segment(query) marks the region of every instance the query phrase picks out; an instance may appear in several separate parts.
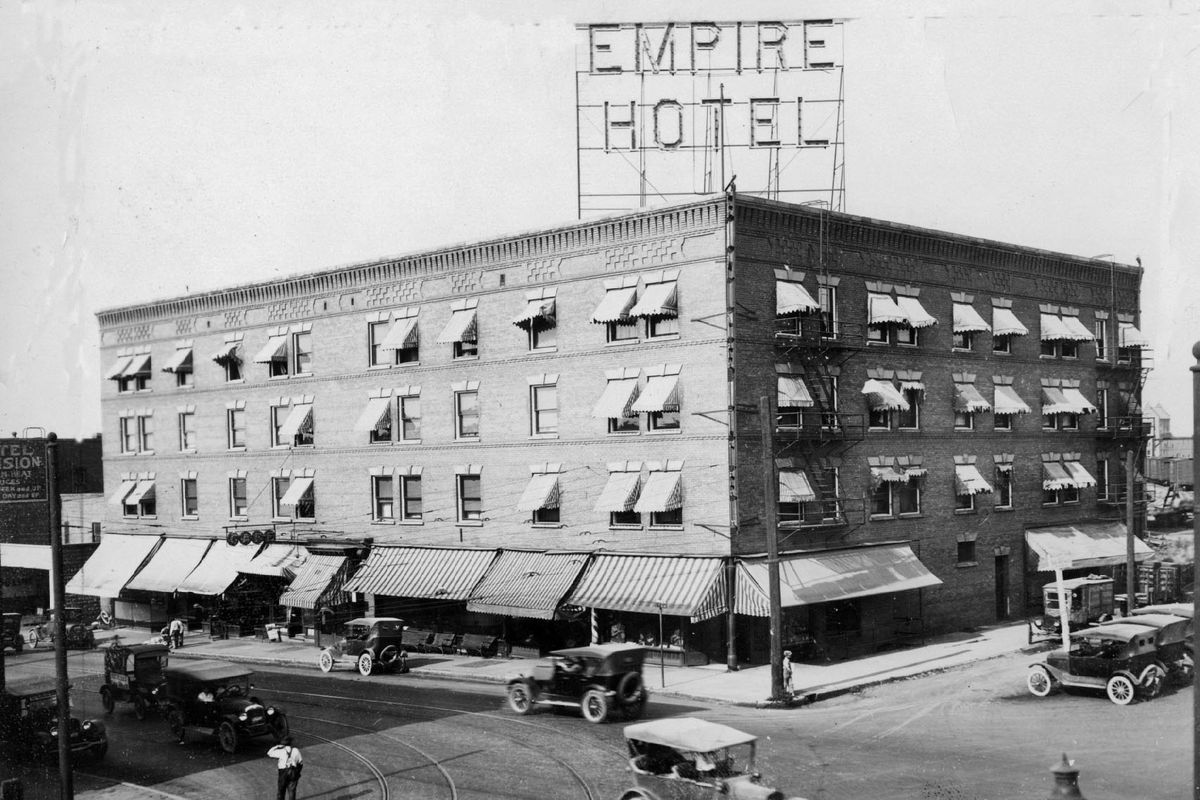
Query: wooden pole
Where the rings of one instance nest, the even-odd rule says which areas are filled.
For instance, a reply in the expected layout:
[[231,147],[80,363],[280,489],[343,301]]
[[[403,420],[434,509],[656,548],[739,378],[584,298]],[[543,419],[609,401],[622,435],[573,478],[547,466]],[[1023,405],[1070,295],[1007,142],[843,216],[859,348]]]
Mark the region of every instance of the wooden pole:
[[51,431],[47,438],[47,465],[49,508],[49,530],[51,554],[51,586],[54,615],[53,628],[57,696],[58,756],[60,779],[60,797],[64,800],[70,800],[74,797],[70,742],[70,718],[65,609],[65,580],[63,570],[63,549],[57,474],[57,435]]
[[[1193,708],[1193,768],[1194,800],[1200,800],[1200,675],[1194,671]],[[1192,354],[1197,363],[1190,368],[1193,378],[1193,452],[1200,452],[1200,340],[1192,347]],[[1194,579],[1193,590],[1193,614],[1200,612],[1200,571]],[[1193,512],[1193,553],[1195,553],[1196,540],[1200,540],[1200,517]]]

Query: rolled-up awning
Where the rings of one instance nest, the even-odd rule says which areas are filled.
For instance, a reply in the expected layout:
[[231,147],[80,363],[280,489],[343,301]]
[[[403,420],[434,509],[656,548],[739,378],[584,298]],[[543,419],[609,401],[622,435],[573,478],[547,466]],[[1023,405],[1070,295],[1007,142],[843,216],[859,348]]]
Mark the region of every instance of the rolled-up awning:
[[1002,385],[994,386],[995,394],[994,413],[998,415],[1009,415],[1030,413],[1031,409],[1019,396],[1012,386]]
[[192,366],[193,354],[193,348],[190,346],[178,348],[162,369],[164,372],[173,373],[190,370]]
[[908,402],[899,391],[891,383],[874,379],[868,379],[861,390],[863,394],[867,396],[869,406],[873,410],[909,410],[910,406]]
[[626,512],[634,509],[637,501],[641,484],[641,473],[636,471],[622,472],[613,471],[609,473],[607,482],[597,501],[594,510],[599,513]]
[[437,338],[437,342],[441,344],[450,344],[460,342],[473,342],[476,338],[476,316],[477,308],[471,308],[454,310],[450,319]]
[[1043,386],[1042,393],[1041,414],[1079,413],[1077,406],[1067,399],[1062,390],[1056,387],[1049,387]]
[[532,475],[517,504],[517,511],[530,512],[546,508],[557,508],[559,504],[559,494],[558,473],[541,473]]
[[497,551],[490,549],[373,546],[365,562],[345,586],[345,591],[388,596],[461,601],[468,598],[496,557]]
[[288,337],[285,335],[270,336],[268,341],[256,354],[253,360],[256,363],[267,363],[284,357],[287,351]]
[[201,561],[179,585],[175,591],[209,595],[223,594],[237,578],[242,568],[249,564],[261,548],[251,546],[229,545],[223,540],[217,540],[211,546]]
[[306,553],[301,546],[293,544],[272,543],[268,545],[249,562],[238,570],[241,574],[246,574],[289,579],[293,578],[304,559]]
[[1061,463],[1073,482],[1076,488],[1086,488],[1093,487],[1097,485],[1095,478],[1084,468],[1080,462],[1072,460],[1066,460]]
[[288,415],[280,427],[278,433],[278,439],[282,443],[294,438],[310,420],[313,412],[313,403],[297,403],[292,406]]
[[776,280],[776,312],[777,316],[800,312],[808,312],[818,310],[819,304],[801,283],[790,281]]
[[638,378],[631,378],[617,379],[608,381],[602,394],[592,411],[592,418],[610,418],[617,419],[628,415],[638,394]]
[[1046,491],[1057,491],[1063,489],[1074,487],[1074,482],[1060,462],[1043,462],[1043,489]]
[[780,469],[778,479],[778,502],[795,503],[811,502],[816,499],[816,494],[813,489],[806,473],[802,470]]
[[1058,315],[1043,313],[1040,316],[1040,324],[1041,332],[1040,339],[1043,341],[1071,341],[1075,338],[1063,321]]
[[642,296],[636,303],[629,312],[631,316],[640,317],[677,316],[676,281],[669,281],[660,283],[650,284],[646,286]]
[[[780,558],[779,575],[782,607],[791,607],[843,600],[857,597],[914,590],[943,583],[926,568],[907,544],[887,544],[820,552]],[[735,602],[735,612],[757,616],[769,616],[768,594],[769,590],[768,568],[765,560],[744,560],[738,564],[738,590]]]
[[407,349],[418,346],[419,342],[418,318],[413,316],[397,320],[393,323],[380,345],[380,349],[393,351]]
[[994,336],[1025,335],[1029,332],[1027,328],[1016,316],[1010,308],[994,307],[993,312],[992,332]]
[[925,310],[918,298],[907,296],[897,296],[896,303],[904,314],[908,325],[914,328],[928,327],[936,324],[937,320]]
[[164,539],[158,534],[150,536],[106,533],[101,538],[100,545],[73,577],[66,583],[66,593],[109,598],[115,598]]
[[358,432],[369,432],[377,428],[390,413],[392,398],[388,396],[371,398],[355,423],[354,430]]
[[[1052,571],[1056,564],[1065,569],[1083,569],[1126,564],[1128,539],[1126,526],[1119,522],[1083,522],[1064,525],[1029,529],[1024,533],[1027,544],[1038,557],[1038,571]],[[1133,537],[1135,561],[1141,561],[1153,555],[1153,551],[1137,537]]]
[[989,410],[991,405],[972,384],[955,384],[955,410],[961,412],[976,413]]
[[341,587],[345,584],[348,562],[346,556],[310,553],[297,571],[287,590],[282,593],[279,599],[279,605],[309,609],[345,604],[350,599]]
[[634,507],[634,511],[641,513],[649,513],[670,511],[680,508],[682,503],[681,471],[651,471],[645,485]]
[[315,479],[311,477],[298,477],[291,480],[286,491],[279,501],[280,507],[293,507],[300,503],[305,494],[310,490]]
[[637,555],[595,554],[578,584],[565,602],[572,605],[615,611],[690,617],[694,622],[708,619],[726,610],[723,562],[721,558]]
[[609,289],[592,314],[591,321],[598,324],[622,322],[629,320],[631,316],[630,311],[636,300],[637,286]]
[[975,309],[971,304],[953,303],[953,333],[961,333],[982,332],[992,330],[990,326]]
[[973,495],[981,493],[989,493],[993,491],[992,487],[979,472],[975,465],[955,465],[956,494],[963,495]]
[[586,553],[550,553],[534,551],[502,550],[467,600],[467,610],[476,612],[528,618],[552,619],[563,599],[574,586],[588,559]]
[[553,321],[555,313],[555,297],[527,300],[526,307],[512,321],[515,326],[526,328],[538,320],[549,322]]
[[777,375],[777,408],[810,408],[814,406],[814,401],[801,376],[795,375]]
[[641,394],[632,404],[630,408],[635,412],[658,412],[679,406],[677,394],[679,374],[671,375],[651,376]]
[[894,324],[907,324],[908,319],[905,313],[890,295],[868,293],[868,324],[872,326],[880,326]]
[[174,593],[187,577],[200,563],[213,543],[212,539],[198,539],[166,538],[145,567],[126,585],[125,589],[170,593]]
[[1119,325],[1119,346],[1126,348],[1148,348],[1150,345],[1149,341],[1140,330],[1131,323],[1120,322]]

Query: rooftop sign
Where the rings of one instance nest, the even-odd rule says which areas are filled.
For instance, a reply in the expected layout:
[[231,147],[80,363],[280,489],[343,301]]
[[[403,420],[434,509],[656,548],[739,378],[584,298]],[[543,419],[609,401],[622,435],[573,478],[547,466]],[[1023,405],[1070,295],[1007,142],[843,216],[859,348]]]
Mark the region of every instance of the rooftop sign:
[[23,544],[49,544],[50,499],[47,439],[0,439],[0,542]]

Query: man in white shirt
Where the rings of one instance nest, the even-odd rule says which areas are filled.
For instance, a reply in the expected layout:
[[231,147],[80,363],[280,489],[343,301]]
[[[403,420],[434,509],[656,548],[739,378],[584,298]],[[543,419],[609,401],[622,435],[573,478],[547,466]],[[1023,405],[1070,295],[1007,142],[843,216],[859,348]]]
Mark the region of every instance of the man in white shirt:
[[298,782],[302,771],[303,763],[303,758],[298,748],[294,748],[292,738],[288,735],[278,744],[269,749],[267,755],[277,759],[278,772],[277,785],[277,800],[295,800]]

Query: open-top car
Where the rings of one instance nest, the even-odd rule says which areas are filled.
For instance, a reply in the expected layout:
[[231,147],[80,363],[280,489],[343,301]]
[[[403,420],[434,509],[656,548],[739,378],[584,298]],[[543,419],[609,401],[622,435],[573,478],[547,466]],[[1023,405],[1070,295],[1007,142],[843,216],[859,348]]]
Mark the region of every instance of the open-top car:
[[1119,624],[1141,625],[1154,629],[1156,633],[1155,642],[1159,662],[1166,670],[1169,676],[1178,683],[1187,684],[1192,681],[1194,674],[1194,652],[1193,619],[1169,614],[1137,614],[1123,619]]
[[629,719],[635,719],[641,715],[649,696],[641,674],[645,651],[639,644],[601,644],[554,651],[535,665],[531,674],[512,677],[507,684],[508,705],[518,714],[528,714],[538,705],[579,707],[585,719],[594,723],[604,722],[613,713],[619,713]]
[[696,718],[669,718],[626,726],[624,733],[629,752],[630,768],[635,785],[621,794],[621,800],[714,800],[719,797],[740,800],[785,800],[784,792],[762,785],[760,774],[755,771],[755,753],[757,737],[730,727]]
[[1027,674],[1027,687],[1034,696],[1045,697],[1060,687],[1093,689],[1105,691],[1110,700],[1119,705],[1127,705],[1137,697],[1149,699],[1157,695],[1161,689],[1166,672],[1158,660],[1155,628],[1127,623],[1113,623],[1071,633],[1069,650],[1058,649],[1049,654],[1044,662],[1030,665]]
[[106,713],[111,714],[117,701],[133,703],[135,714],[139,720],[145,719],[149,710],[157,707],[159,690],[164,682],[163,669],[167,666],[169,649],[165,644],[149,644],[123,645],[115,642],[104,650],[105,660],[104,682],[100,689],[101,700]]
[[350,658],[361,675],[368,676],[377,670],[408,672],[408,654],[402,642],[405,625],[403,620],[391,617],[363,617],[345,623],[342,637],[336,644],[321,651],[319,658],[320,670],[328,673],[341,659]]
[[[0,740],[6,753],[24,753],[36,758],[50,757],[58,750],[58,712],[56,683],[54,679],[35,678],[31,679],[9,679],[0,695]],[[68,733],[70,749],[73,754],[88,754],[101,759],[108,750],[108,739],[103,721],[89,719],[85,720],[70,716]]]
[[18,653],[22,652],[25,640],[21,628],[22,616],[18,613],[4,613],[0,619],[0,651],[11,648]]
[[211,660],[192,660],[180,665],[167,666],[163,671],[165,682],[160,692],[160,706],[173,737],[183,743],[188,732],[215,735],[224,751],[233,754],[244,739],[270,735],[278,743],[288,734],[289,728],[285,714],[277,707],[267,705],[251,694],[251,671],[242,666],[228,662]]

